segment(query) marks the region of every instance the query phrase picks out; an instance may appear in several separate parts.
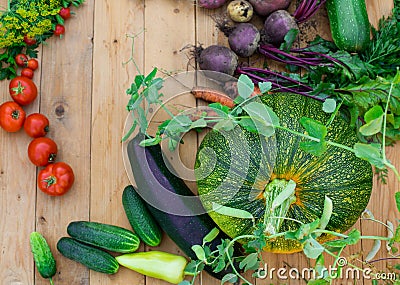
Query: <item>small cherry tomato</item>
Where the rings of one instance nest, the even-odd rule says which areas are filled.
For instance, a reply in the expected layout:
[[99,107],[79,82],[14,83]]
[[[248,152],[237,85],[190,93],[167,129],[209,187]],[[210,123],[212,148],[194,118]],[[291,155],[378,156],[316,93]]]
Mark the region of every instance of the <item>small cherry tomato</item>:
[[33,70],[33,71],[37,69],[39,64],[38,65],[38,61],[36,59],[32,58],[30,59],[29,59],[27,63],[27,67]]
[[26,67],[27,65],[28,59],[27,55],[21,53],[16,55],[15,60],[16,64],[20,67]]
[[66,20],[70,18],[71,16],[70,8],[66,7],[68,8],[64,8],[64,7],[60,9],[59,14],[64,20]]
[[29,38],[26,34],[24,37],[24,42],[29,46],[35,45],[37,42],[34,38]]
[[24,106],[29,104],[35,100],[37,96],[37,88],[34,82],[30,79],[26,77],[22,76],[17,76],[10,81],[9,86],[9,92],[13,100],[19,104]]
[[59,162],[49,165],[40,171],[38,175],[38,186],[40,190],[49,195],[54,196],[60,196],[68,192],[73,184],[75,179],[73,171],[71,167],[67,164],[63,162]]
[[65,32],[65,27],[63,25],[57,24],[55,27],[54,31],[54,35],[59,36],[61,37]]
[[26,117],[24,124],[24,129],[27,135],[33,138],[43,137],[48,133],[49,129],[49,122],[48,118],[44,115],[39,113],[33,113]]
[[15,132],[19,131],[22,127],[24,123],[26,114],[22,107],[13,101],[7,101],[9,102],[4,102],[0,107],[0,125],[5,131],[10,132]]
[[28,147],[28,156],[30,160],[34,165],[39,166],[45,166],[49,164],[54,162],[56,158],[58,149],[56,143],[52,139],[45,137],[40,137],[32,140]]
[[28,77],[26,78],[32,79],[34,75],[34,71],[30,68],[26,67],[27,68],[23,68],[21,71],[21,76]]

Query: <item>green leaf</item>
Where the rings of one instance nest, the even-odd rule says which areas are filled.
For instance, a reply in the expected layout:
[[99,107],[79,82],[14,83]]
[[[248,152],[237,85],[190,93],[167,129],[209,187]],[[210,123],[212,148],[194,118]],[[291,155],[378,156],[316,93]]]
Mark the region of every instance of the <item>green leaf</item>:
[[237,123],[245,129],[250,132],[257,133],[257,128],[252,119],[250,118],[244,117],[246,118],[241,118]]
[[207,127],[207,123],[205,119],[203,118],[201,118],[193,122],[192,123],[190,127],[192,129],[199,128],[203,128]]
[[224,206],[214,202],[212,202],[212,210],[216,212],[217,213],[228,216],[244,219],[250,219],[255,220],[254,216],[249,212],[244,210],[230,207]]
[[150,83],[154,78],[157,73],[158,69],[157,71],[157,68],[154,68],[146,77],[144,80],[146,84]]
[[143,140],[138,144],[142,147],[151,146],[153,146],[159,144],[162,140],[162,138],[160,136],[156,136],[156,137]]
[[190,248],[195,252],[197,259],[201,260],[205,260],[206,258],[205,252],[202,246],[198,245],[194,245]]
[[228,115],[230,111],[230,108],[226,106],[219,103],[212,103],[207,106],[209,107],[215,111],[218,115],[222,117],[226,117],[227,113]]
[[375,106],[370,109],[365,113],[364,118],[366,122],[367,123],[368,123],[379,118],[383,116],[384,114],[383,108],[379,105],[378,105],[376,106]]
[[312,238],[308,238],[310,239],[307,239],[304,245],[303,251],[307,257],[312,259],[316,259],[323,253],[325,249],[319,242]]
[[261,93],[264,94],[265,94],[270,91],[272,87],[272,83],[270,82],[259,82],[258,85],[259,88]]
[[135,76],[135,77],[134,81],[138,89],[141,87],[144,81],[145,77],[144,75],[139,75]]
[[230,131],[234,129],[236,125],[236,124],[232,118],[228,117],[225,118],[217,123],[218,124],[214,125],[213,129],[218,130]]
[[302,224],[297,231],[295,231],[294,235],[296,239],[300,241],[304,240],[304,238],[308,238],[311,234],[312,233],[318,228],[320,224],[320,220],[318,219],[317,219],[312,222],[306,224]]
[[396,192],[395,194],[395,198],[397,209],[400,213],[400,192]]
[[379,106],[375,106],[368,110],[364,116],[364,118],[366,122],[366,124],[365,124],[359,128],[360,133],[365,136],[371,136],[376,134],[382,131],[382,127],[384,118],[384,112],[381,106],[377,105]]
[[397,226],[393,239],[395,242],[400,242],[400,225],[398,226]]
[[303,116],[300,120],[301,125],[304,127],[309,136],[319,140],[320,141],[306,141],[300,142],[300,148],[303,150],[316,156],[320,156],[326,151],[327,147],[326,143],[325,138],[327,134],[327,127],[321,123],[315,120]]
[[235,283],[238,279],[238,278],[235,274],[231,273],[229,273],[227,274],[223,277],[221,281],[221,285],[225,284],[227,282],[231,283]]
[[203,242],[203,243],[207,243],[212,241],[217,237],[220,232],[218,228],[213,228],[205,237],[204,235]]
[[357,243],[360,239],[361,235],[359,231],[355,229],[354,229],[349,233],[347,238],[330,241],[326,242],[326,245],[333,247],[340,248],[344,247],[348,245],[353,245]]
[[323,104],[323,111],[327,113],[333,113],[336,109],[336,100],[332,99],[333,98],[329,98],[325,100]]
[[242,107],[248,114],[253,121],[253,122],[256,127],[258,133],[267,137],[269,137],[275,134],[275,126],[279,126],[279,119],[273,110],[264,104],[257,102],[251,102]]
[[237,84],[238,92],[239,96],[233,101],[236,103],[240,103],[249,98],[254,91],[254,84],[250,78],[246,75],[243,75],[243,74],[239,76]]
[[141,133],[145,134],[147,132],[148,126],[148,121],[145,112],[143,108],[136,108],[136,109],[138,116],[138,121],[140,128]]
[[382,157],[381,145],[372,143],[373,144],[356,143],[354,146],[355,155],[359,158],[366,160],[377,168],[382,169],[385,167],[385,163]]
[[219,257],[221,258],[218,258],[218,262],[216,266],[213,270],[213,272],[217,273],[220,272],[225,269],[226,265],[225,259],[223,257]]
[[239,265],[240,269],[244,269],[245,272],[249,270],[254,270],[258,268],[259,261],[258,257],[258,253],[252,253],[248,255],[241,261]]
[[167,126],[166,125],[165,131],[172,135],[173,136],[178,136],[182,133],[189,131],[192,124],[192,122],[190,118],[186,115],[178,115],[171,119],[171,120]]
[[274,210],[281,205],[282,205],[283,202],[291,197],[295,192],[296,187],[296,183],[292,180],[290,180],[287,184],[285,188],[276,196],[272,203],[271,208],[272,212]]

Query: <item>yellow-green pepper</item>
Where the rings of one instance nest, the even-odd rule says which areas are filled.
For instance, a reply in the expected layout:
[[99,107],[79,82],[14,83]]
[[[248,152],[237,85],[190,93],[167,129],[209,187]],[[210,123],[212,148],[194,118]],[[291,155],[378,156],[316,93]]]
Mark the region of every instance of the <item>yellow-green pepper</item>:
[[163,280],[169,282],[173,284],[177,284],[181,282],[184,278],[185,274],[185,268],[188,262],[185,257],[165,252],[157,251],[150,251],[146,252],[141,252],[125,254],[115,257],[119,264],[130,269],[147,276],[152,277]]

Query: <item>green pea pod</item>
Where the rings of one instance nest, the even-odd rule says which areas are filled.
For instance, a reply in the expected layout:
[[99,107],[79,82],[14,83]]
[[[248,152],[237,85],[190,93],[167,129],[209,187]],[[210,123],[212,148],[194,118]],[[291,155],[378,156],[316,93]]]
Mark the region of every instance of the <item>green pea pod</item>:
[[187,261],[185,257],[165,252],[157,251],[151,251],[147,252],[130,253],[115,257],[119,264],[130,269],[147,276],[152,277],[163,280],[169,282],[173,284],[177,284],[181,282],[184,278]]

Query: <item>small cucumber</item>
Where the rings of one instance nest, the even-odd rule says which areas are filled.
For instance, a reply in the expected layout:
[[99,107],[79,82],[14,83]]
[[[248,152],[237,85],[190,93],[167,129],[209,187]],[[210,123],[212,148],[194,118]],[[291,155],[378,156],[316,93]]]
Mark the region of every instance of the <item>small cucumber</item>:
[[371,28],[367,12],[365,0],[327,0],[326,4],[332,37],[335,43],[339,49],[348,51],[349,52],[359,52],[365,49],[368,45],[370,41],[370,28]]
[[100,249],[82,243],[78,241],[68,237],[62,237],[57,244],[57,248],[60,253],[64,256],[70,259],[80,263],[92,270],[103,273],[110,274],[114,274],[119,270],[119,265],[115,258],[110,254]]
[[122,196],[122,201],[125,212],[128,219],[134,231],[139,237],[143,242],[150,246],[157,246],[160,244],[162,236],[162,232],[159,226],[147,208],[144,201],[136,191],[132,185],[125,186]]
[[75,221],[77,222],[72,222],[68,225],[67,230],[68,234],[73,238],[84,243],[99,247],[110,251],[122,253],[130,253],[135,251],[139,248],[140,242],[139,237],[131,231],[124,228],[112,225],[95,222],[83,221]]
[[34,260],[39,273],[44,278],[51,278],[55,275],[56,271],[56,262],[54,258],[50,248],[46,240],[40,233],[36,232],[32,232],[30,235],[30,244],[31,250],[33,254]]

